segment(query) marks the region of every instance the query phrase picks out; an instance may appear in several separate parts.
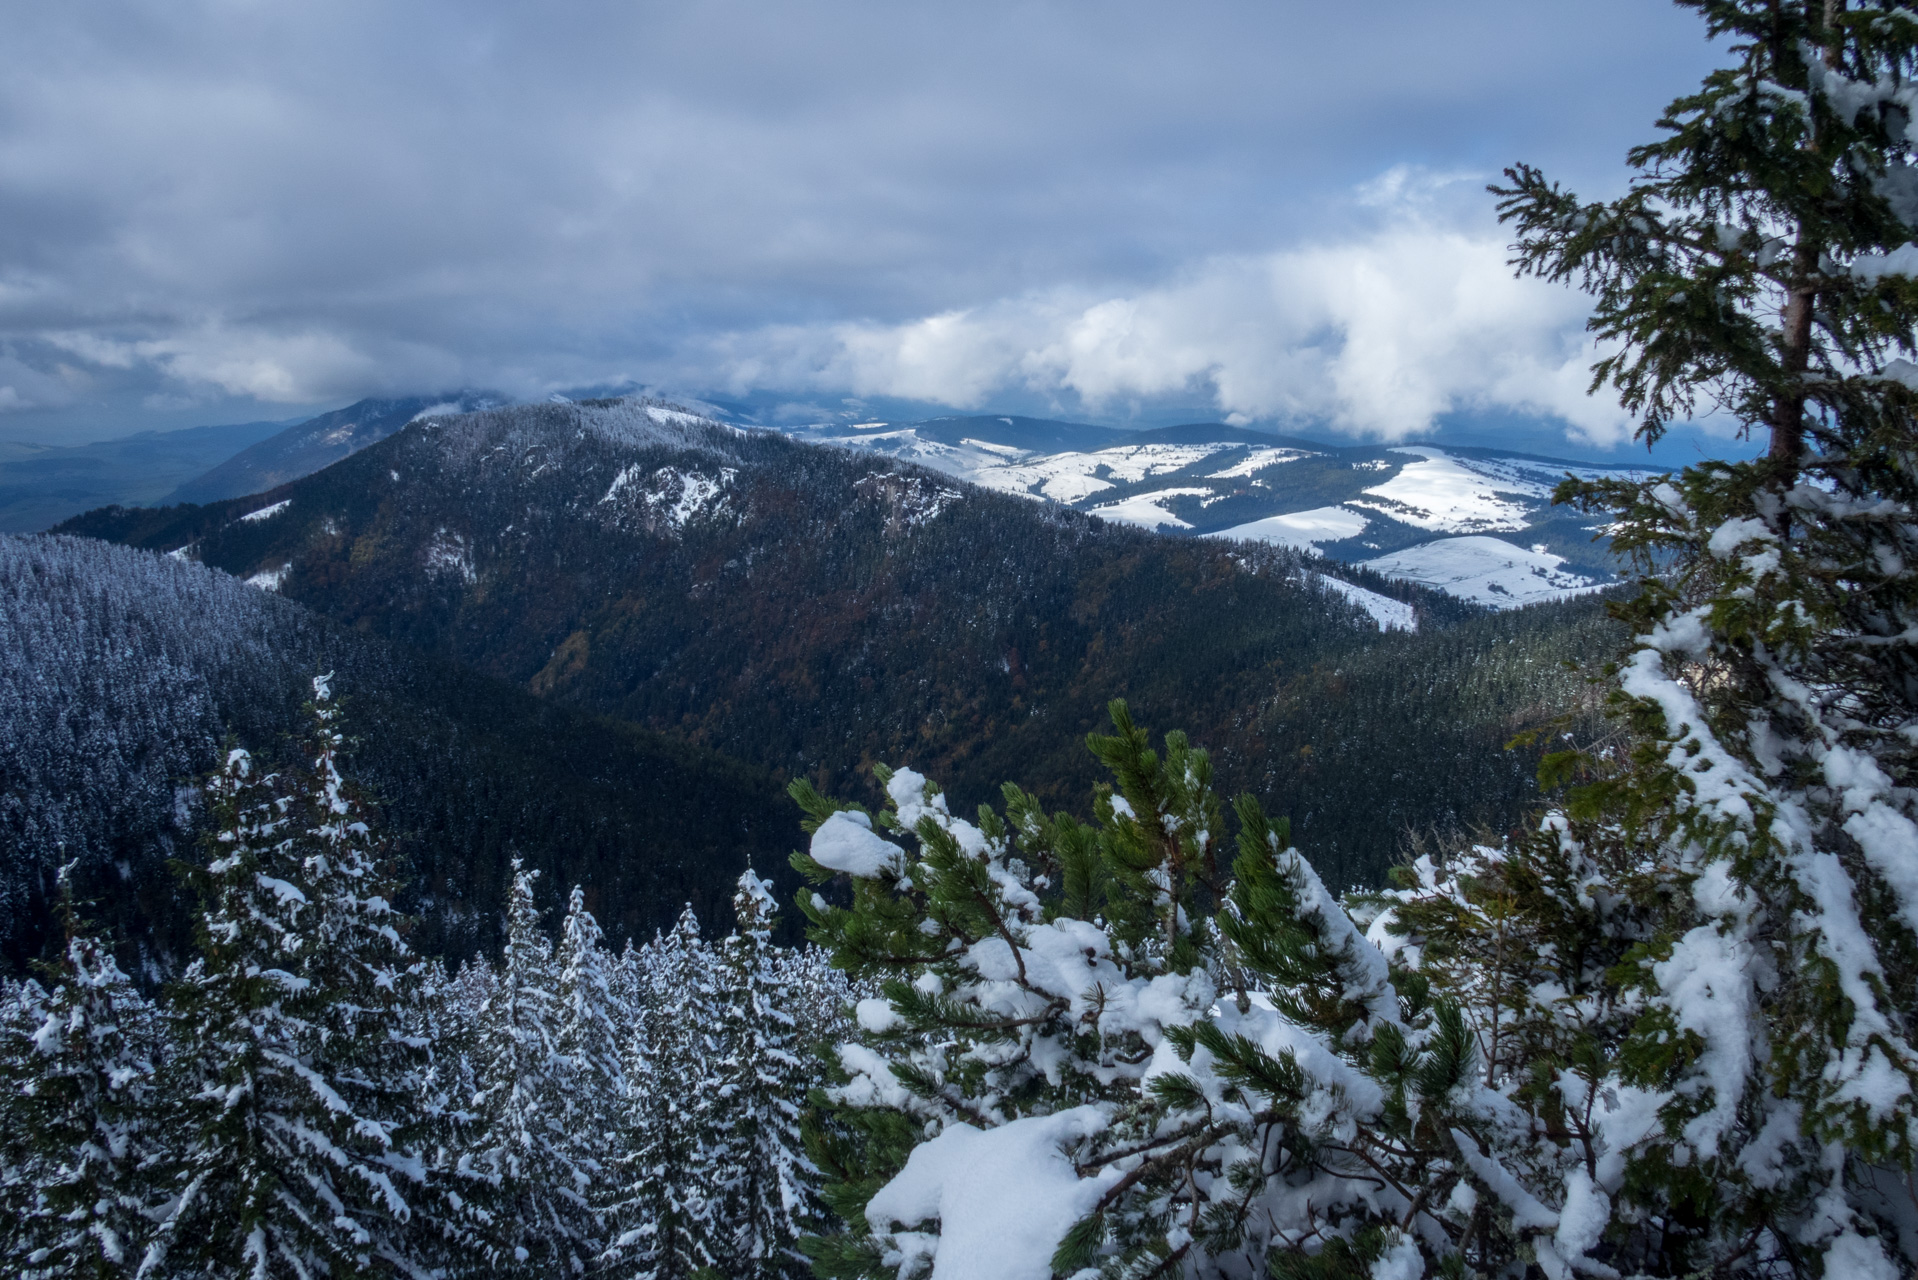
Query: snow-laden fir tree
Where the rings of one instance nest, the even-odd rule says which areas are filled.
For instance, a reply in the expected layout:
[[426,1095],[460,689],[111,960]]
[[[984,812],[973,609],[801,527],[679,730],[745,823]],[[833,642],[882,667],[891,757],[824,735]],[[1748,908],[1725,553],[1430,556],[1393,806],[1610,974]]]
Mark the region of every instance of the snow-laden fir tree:
[[1646,588],[1626,613],[1637,635],[1618,672],[1618,702],[1637,732],[1628,758],[1602,763],[1562,835],[1564,864],[1589,869],[1600,902],[1629,902],[1641,934],[1623,985],[1632,1020],[1596,1109],[1618,1212],[1606,1234],[1622,1268],[1671,1273],[1700,1269],[1839,1274],[1908,1274],[1917,1245],[1907,1182],[1918,1148],[1918,778],[1918,336],[1918,80],[1918,7],[1905,3],[1692,2],[1731,47],[1734,63],[1666,110],[1660,139],[1631,154],[1639,173],[1625,198],[1586,205],[1527,167],[1510,171],[1501,210],[1518,227],[1521,270],[1583,283],[1598,299],[1592,326],[1612,347],[1596,373],[1641,417],[1648,440],[1702,405],[1768,436],[1767,454],[1749,463],[1704,463],[1651,483],[1568,484],[1562,495],[1611,512],[1617,544],[1645,563]]
[[475,1146],[466,1154],[465,1167],[483,1171],[494,1183],[485,1211],[491,1219],[492,1269],[498,1275],[540,1277],[583,1273],[596,1252],[597,1226],[589,1200],[592,1173],[578,1162],[570,1126],[572,1070],[559,1042],[562,1023],[559,974],[552,943],[542,932],[533,890],[537,872],[523,869],[516,858],[506,911],[506,941],[500,966],[474,1022],[475,1032],[471,1047]]
[[12,1260],[35,1246],[28,1222],[38,1195],[38,1180],[33,1166],[37,1158],[32,1131],[23,1118],[28,1101],[19,1087],[35,1073],[35,1036],[46,1021],[46,992],[36,980],[0,979],[0,1090],[0,1183],[0,1260]]
[[425,1198],[421,1165],[403,1143],[423,1077],[427,1049],[405,1033],[413,963],[395,924],[368,830],[336,770],[339,741],[326,680],[315,679],[307,769],[295,774],[258,774],[248,753],[235,749],[208,788],[216,826],[207,841],[208,862],[189,869],[204,903],[200,932],[203,955],[189,967],[170,1009],[172,1056],[160,1086],[179,1106],[173,1120],[172,1201],[137,1270],[147,1276],[244,1272],[258,1277],[409,1272],[406,1236],[414,1202]]
[[557,956],[559,1011],[558,1046],[567,1063],[569,1083],[566,1096],[570,1111],[567,1123],[572,1163],[598,1183],[607,1173],[618,1109],[625,1087],[619,1044],[623,1010],[614,990],[614,961],[603,946],[603,936],[595,917],[586,908],[584,890],[576,885],[571,894]]
[[46,967],[51,993],[22,984],[19,1015],[0,1024],[6,1043],[0,1050],[0,1120],[7,1137],[0,1154],[7,1167],[0,1175],[0,1268],[22,1278],[131,1276],[151,1229],[158,1201],[151,1166],[159,1158],[153,1076],[159,1041],[155,1010],[119,968],[105,943],[85,927],[72,900],[70,868],[62,868],[60,907],[68,938],[61,963]]
[[715,963],[689,904],[671,932],[643,949],[641,982],[646,1011],[628,1037],[624,1073],[629,1086],[619,1128],[614,1173],[603,1202],[612,1240],[601,1260],[608,1274],[633,1280],[684,1280],[704,1268],[716,1268],[724,1258],[716,1224],[720,1111],[718,1102],[717,1039],[720,1004],[715,989]]
[[719,964],[722,1014],[718,1076],[716,1143],[709,1157],[724,1272],[737,1280],[774,1280],[810,1276],[809,1266],[796,1244],[817,1216],[815,1172],[805,1154],[800,1121],[812,1074],[797,1042],[793,1008],[798,994],[783,975],[770,937],[778,907],[766,883],[749,869],[741,875],[733,901],[737,929],[723,943]]

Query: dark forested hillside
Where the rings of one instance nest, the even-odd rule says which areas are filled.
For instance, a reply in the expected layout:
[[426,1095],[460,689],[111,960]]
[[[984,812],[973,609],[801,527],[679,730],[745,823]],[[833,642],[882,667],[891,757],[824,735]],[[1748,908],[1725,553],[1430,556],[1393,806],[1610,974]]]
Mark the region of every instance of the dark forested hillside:
[[0,538],[0,872],[0,954],[14,967],[41,949],[49,924],[46,904],[58,863],[78,858],[77,881],[98,915],[140,944],[142,964],[161,966],[182,939],[186,909],[165,860],[187,852],[199,819],[195,781],[230,738],[270,760],[283,757],[313,673],[331,670],[346,710],[352,772],[383,809],[427,949],[457,954],[495,942],[511,856],[523,855],[555,898],[578,881],[615,938],[669,923],[688,900],[707,919],[720,919],[734,879],[750,859],[765,872],[779,871],[800,837],[795,817],[770,774],[682,743],[537,698],[489,677],[342,630],[301,606],[192,563],[75,538]]
[[1367,615],[1318,583],[1314,562],[1279,548],[1162,538],[962,484],[898,463],[720,426],[654,404],[595,402],[525,407],[423,421],[329,469],[256,498],[199,508],[94,513],[63,528],[193,555],[239,576],[265,575],[287,595],[349,626],[435,651],[556,701],[591,708],[841,790],[872,760],[906,763],[946,782],[962,806],[995,797],[1000,780],[1026,778],[1052,804],[1081,806],[1093,775],[1081,742],[1111,696],[1125,696],[1146,723],[1185,729],[1216,752],[1226,788],[1252,787],[1295,816],[1302,843],[1338,879],[1376,878],[1408,825],[1513,823],[1535,799],[1532,756],[1501,751],[1513,730],[1571,708],[1584,686],[1558,664],[1608,651],[1612,639],[1596,605],[1552,607],[1492,619],[1444,597],[1370,577],[1365,585],[1416,604],[1421,634],[1381,634]]

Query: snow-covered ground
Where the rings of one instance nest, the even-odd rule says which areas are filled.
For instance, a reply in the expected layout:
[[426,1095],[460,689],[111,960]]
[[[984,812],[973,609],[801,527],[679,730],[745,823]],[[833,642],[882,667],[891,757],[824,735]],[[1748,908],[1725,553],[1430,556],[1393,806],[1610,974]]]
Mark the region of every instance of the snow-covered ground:
[[1190,529],[1191,525],[1165,509],[1160,503],[1164,500],[1177,496],[1207,496],[1212,491],[1202,488],[1168,488],[1148,494],[1135,496],[1121,501],[1092,508],[1090,514],[1112,521],[1149,529],[1169,528]]
[[869,429],[855,427],[845,434],[817,438],[820,443],[884,454],[962,479],[974,479],[980,472],[1005,466],[1009,460],[1026,457],[1024,450],[967,438],[958,446],[923,438],[914,428],[889,428],[887,424],[873,424]]
[[244,579],[245,585],[271,592],[278,592],[291,568],[289,563],[276,569],[260,571]]
[[1510,473],[1495,477],[1436,448],[1410,445],[1392,451],[1417,456],[1387,482],[1364,490],[1371,498],[1354,499],[1355,505],[1372,507],[1400,521],[1435,532],[1474,533],[1523,529],[1537,503],[1549,499],[1552,486],[1537,478],[1529,478]]
[[1411,605],[1331,576],[1320,575],[1318,580],[1325,586],[1365,609],[1376,621],[1381,631],[1394,630],[1417,631],[1416,613]]
[[1035,494],[1063,503],[1073,503],[1122,483],[1131,484],[1186,468],[1220,452],[1244,447],[1230,442],[1191,444],[1159,444],[1123,445],[1091,452],[1064,452],[1027,461],[983,468],[966,477],[981,485],[1003,492],[1025,495]]
[[[1122,443],[1045,453],[995,439],[995,424],[979,418],[956,445],[928,439],[911,425],[877,422],[807,428],[802,434],[818,442],[891,455],[1006,494],[1072,506],[1105,519],[1163,533],[1254,541],[1307,550],[1364,539],[1374,553],[1420,537],[1428,540],[1366,562],[1369,567],[1492,607],[1508,607],[1596,590],[1608,582],[1569,571],[1560,557],[1525,547],[1528,530],[1549,517],[1551,495],[1566,474],[1639,478],[1646,472],[1423,445],[1378,447],[1212,440],[1192,430],[1192,443]],[[1182,517],[1170,509],[1174,498],[1199,499]],[[1238,523],[1217,529],[1227,511]]]
[[1320,543],[1340,541],[1363,533],[1369,523],[1366,517],[1343,506],[1330,506],[1268,517],[1223,530],[1211,532],[1203,536],[1240,540],[1267,542],[1298,548],[1310,548]]
[[1469,535],[1425,543],[1364,562],[1362,567],[1438,589],[1455,596],[1498,609],[1572,597],[1608,585],[1563,569],[1564,560],[1538,546],[1528,549],[1491,536]]
[[1210,474],[1207,478],[1216,479],[1248,477],[1267,467],[1297,460],[1311,455],[1306,451],[1284,447],[1254,448],[1247,457],[1231,467]]

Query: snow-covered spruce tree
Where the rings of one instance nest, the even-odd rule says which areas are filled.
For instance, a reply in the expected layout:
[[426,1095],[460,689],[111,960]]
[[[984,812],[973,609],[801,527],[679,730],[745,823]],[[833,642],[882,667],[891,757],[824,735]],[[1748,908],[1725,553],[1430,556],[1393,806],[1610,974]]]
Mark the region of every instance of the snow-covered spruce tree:
[[46,1020],[46,992],[36,980],[0,979],[0,1261],[10,1261],[33,1247],[28,1224],[38,1198],[37,1149],[26,1116],[31,1100],[18,1086],[34,1074],[35,1037]]
[[471,1053],[474,1082],[475,1145],[462,1164],[484,1172],[494,1184],[484,1211],[491,1220],[490,1274],[541,1277],[583,1273],[595,1250],[597,1227],[588,1199],[593,1178],[577,1161],[569,1132],[571,1068],[559,1044],[562,1020],[559,974],[551,941],[543,934],[533,895],[537,872],[522,869],[516,858],[508,902],[504,954],[486,1002],[477,1013]]
[[185,868],[202,897],[201,956],[189,967],[169,1006],[174,1058],[163,1073],[162,1088],[179,1103],[171,1206],[138,1268],[141,1275],[216,1274],[284,1275],[409,1273],[406,1232],[416,1204],[427,1197],[419,1162],[405,1147],[428,1050],[405,1031],[416,963],[400,936],[368,827],[336,770],[339,736],[325,678],[315,679],[307,771],[261,776],[245,751],[235,749],[208,787],[214,822],[205,865]]
[[777,905],[767,885],[749,869],[741,877],[733,900],[737,930],[724,941],[720,961],[722,1014],[717,1101],[721,1123],[710,1158],[716,1201],[714,1216],[724,1273],[736,1280],[775,1280],[812,1274],[796,1244],[817,1214],[816,1172],[804,1153],[800,1117],[812,1076],[796,1040],[793,993],[777,965],[771,935]]
[[1907,1273],[1918,1254],[1909,1182],[1918,1146],[1918,834],[1913,764],[1918,747],[1918,392],[1918,169],[1912,168],[1918,101],[1918,7],[1904,3],[1693,0],[1716,34],[1729,37],[1735,62],[1666,110],[1660,139],[1631,153],[1638,174],[1625,198],[1585,205],[1528,167],[1510,170],[1500,209],[1517,228],[1520,270],[1582,284],[1597,297],[1592,327],[1612,349],[1596,371],[1643,420],[1644,439],[1706,405],[1770,437],[1766,455],[1749,463],[1704,463],[1645,485],[1568,483],[1560,495],[1613,513],[1615,542],[1645,565],[1644,590],[1626,612],[1637,636],[1618,673],[1617,703],[1635,731],[1628,757],[1605,765],[1571,808],[1563,858],[1598,878],[1578,906],[1631,902],[1644,932],[1620,974],[1632,1020],[1593,1118],[1608,1152],[1594,1167],[1619,1210],[1604,1236],[1623,1271],[1862,1275]]
[[37,1018],[0,1028],[9,1042],[0,1053],[0,1114],[4,1114],[6,1172],[1,1177],[0,1271],[27,1280],[34,1277],[129,1276],[139,1262],[159,1199],[150,1167],[159,1160],[152,1081],[159,1042],[156,1012],[117,965],[104,942],[81,922],[71,892],[70,865],[61,869],[59,908],[68,940],[62,961],[45,969],[52,993],[35,1002]]
[[[859,1003],[860,1040],[842,1046],[830,1121],[815,1130],[815,1159],[833,1177],[825,1196],[849,1231],[805,1243],[827,1276],[1039,1277],[1078,1274],[1203,1276],[1421,1274],[1429,1260],[1457,1270],[1470,1243],[1480,1258],[1536,1256],[1561,1277],[1549,1213],[1518,1186],[1503,1156],[1533,1157],[1540,1143],[1510,1098],[1488,1083],[1465,1012],[1402,965],[1396,975],[1253,800],[1240,800],[1238,852],[1229,873],[1220,856],[1225,827],[1205,754],[1171,733],[1162,758],[1117,702],[1114,735],[1089,740],[1120,786],[1097,797],[1097,826],[1043,813],[1030,795],[1007,786],[1005,818],[984,807],[976,826],[951,815],[939,790],[913,771],[881,772],[891,805],[875,818],[794,785],[814,838],[796,865],[811,878],[851,877],[852,905],[804,902],[815,936],[856,979],[883,980],[883,995]],[[1472,1188],[1492,1182],[1526,1205],[1521,1225],[1470,1216]]]
[[670,933],[644,948],[642,964],[646,1011],[630,1035],[623,1067],[628,1086],[618,1137],[613,1179],[603,1202],[612,1240],[601,1260],[608,1274],[638,1280],[685,1280],[703,1269],[718,1267],[724,1256],[715,1226],[721,1119],[716,1034],[721,1009],[715,992],[714,961],[689,904]]
[[557,957],[560,1004],[558,1046],[568,1065],[568,1132],[571,1162],[598,1183],[606,1175],[624,1082],[619,1046],[622,1009],[613,991],[614,960],[605,949],[599,924],[585,905],[584,889],[576,885],[570,897]]

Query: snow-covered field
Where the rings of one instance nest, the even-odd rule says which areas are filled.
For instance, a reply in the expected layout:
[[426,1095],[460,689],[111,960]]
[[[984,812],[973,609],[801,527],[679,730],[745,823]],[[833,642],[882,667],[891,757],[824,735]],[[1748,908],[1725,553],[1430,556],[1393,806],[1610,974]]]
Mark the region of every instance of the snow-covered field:
[[1477,603],[1501,609],[1565,598],[1600,589],[1607,584],[1563,569],[1564,560],[1539,546],[1527,549],[1495,537],[1470,535],[1429,542],[1363,562],[1363,566],[1385,575],[1419,583]]
[[1409,445],[1391,452],[1416,455],[1417,461],[1408,462],[1390,481],[1365,489],[1366,496],[1354,500],[1353,505],[1375,508],[1397,520],[1427,530],[1452,533],[1475,533],[1523,529],[1538,503],[1549,499],[1552,486],[1535,479],[1491,475],[1436,448]]
[[1306,549],[1320,543],[1340,541],[1363,533],[1370,523],[1367,518],[1345,506],[1328,506],[1273,516],[1222,530],[1210,532],[1203,536],[1271,543]]
[[1134,496],[1121,501],[1092,508],[1090,513],[1104,519],[1148,529],[1173,528],[1185,530],[1192,528],[1191,524],[1168,511],[1160,504],[1163,500],[1178,496],[1205,496],[1210,494],[1210,489],[1181,487],[1160,490],[1150,494]]
[[[1299,447],[1299,442],[1266,444],[1224,427],[1218,440],[1187,428],[1179,442],[1147,441],[1045,453],[1029,448],[1033,435],[993,439],[1001,421],[1014,430],[1012,419],[967,419],[966,435],[931,439],[910,425],[873,422],[812,431],[807,438],[843,447],[882,452],[1003,493],[1075,507],[1111,521],[1168,534],[1255,541],[1308,550],[1363,538],[1370,549],[1401,548],[1365,562],[1368,567],[1498,609],[1579,594],[1608,584],[1564,568],[1564,561],[1524,536],[1551,510],[1551,494],[1568,472],[1584,477],[1634,474],[1617,469],[1424,445]],[[1199,498],[1198,509],[1175,515],[1170,499]]]
[[1191,445],[1171,444],[1122,445],[1093,452],[1064,452],[1026,461],[983,468],[966,477],[976,483],[1002,492],[1039,495],[1063,503],[1074,503],[1120,484],[1132,484],[1187,468],[1215,454],[1242,447],[1228,442]]

